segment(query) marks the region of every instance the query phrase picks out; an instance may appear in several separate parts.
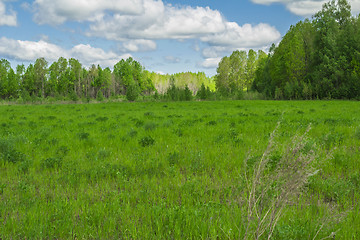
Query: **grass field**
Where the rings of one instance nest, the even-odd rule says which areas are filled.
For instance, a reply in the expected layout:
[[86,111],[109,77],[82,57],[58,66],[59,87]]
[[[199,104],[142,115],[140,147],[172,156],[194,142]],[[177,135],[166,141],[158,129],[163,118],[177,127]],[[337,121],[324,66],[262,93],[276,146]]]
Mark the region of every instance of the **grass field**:
[[[18,105],[0,106],[0,239],[222,239],[265,238],[272,233],[272,239],[322,239],[329,237],[339,239],[358,239],[360,231],[360,102],[340,101],[226,101],[222,102],[195,102],[113,103],[66,105]],[[287,171],[289,162],[293,158],[302,160],[305,165],[296,167],[296,171]],[[305,170],[299,182],[291,182],[301,170]],[[298,146],[292,137],[305,135]],[[278,218],[267,218],[271,213],[277,214]],[[257,196],[258,201],[251,202],[252,196]],[[297,148],[298,152],[287,154]],[[296,188],[288,188],[291,183]]]

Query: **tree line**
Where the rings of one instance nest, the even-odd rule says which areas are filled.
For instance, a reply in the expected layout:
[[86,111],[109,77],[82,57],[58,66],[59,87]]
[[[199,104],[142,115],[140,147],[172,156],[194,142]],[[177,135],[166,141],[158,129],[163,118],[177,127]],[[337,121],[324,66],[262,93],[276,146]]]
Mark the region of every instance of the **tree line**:
[[350,4],[345,0],[333,0],[323,5],[322,11],[315,14],[311,20],[307,19],[299,22],[290,28],[278,46],[272,45],[268,55],[260,51],[257,55],[251,49],[247,55],[245,51],[236,51],[229,57],[224,57],[219,64],[215,81],[217,90],[224,94],[235,94],[238,90],[249,89],[262,93],[269,99],[360,99],[360,16],[352,17]]
[[0,99],[22,99],[26,101],[36,98],[57,98],[65,97],[72,100],[97,98],[99,100],[116,96],[125,96],[129,101],[134,101],[140,96],[150,96],[156,99],[175,100],[191,100],[195,95],[197,99],[242,99],[247,91],[248,96],[255,92],[255,98],[278,99],[360,99],[360,16],[352,16],[350,4],[345,0],[333,0],[323,5],[322,11],[315,14],[311,20],[306,19],[291,27],[278,45],[272,45],[268,54],[261,50],[235,51],[229,56],[222,58],[218,66],[216,75],[212,78],[207,77],[203,72],[193,73],[189,72],[173,74],[161,74],[147,71],[140,63],[131,58],[121,60],[113,66],[113,70],[94,65],[86,69],[77,59],[66,59],[61,57],[50,65],[44,58],[37,59],[34,64],[24,65],[18,65],[14,71],[9,62],[5,59],[0,60]]
[[125,96],[128,100],[132,101],[136,100],[139,96],[153,96],[156,98],[162,97],[172,99],[168,93],[175,89],[180,92],[187,88],[192,95],[198,92],[202,84],[208,86],[212,86],[212,79],[207,77],[204,73],[191,73],[189,72],[170,75],[165,75],[148,71],[138,62],[132,58],[121,60],[115,64],[112,71],[109,67],[103,68],[99,65],[93,65],[87,69],[75,58],[68,59],[61,57],[50,65],[44,58],[37,59],[34,64],[30,64],[26,67],[22,64],[17,66],[15,71],[7,59],[0,59],[0,99],[14,100],[21,99],[25,101],[48,98],[63,99],[65,98],[76,101],[80,98],[101,100],[105,98],[120,96]]

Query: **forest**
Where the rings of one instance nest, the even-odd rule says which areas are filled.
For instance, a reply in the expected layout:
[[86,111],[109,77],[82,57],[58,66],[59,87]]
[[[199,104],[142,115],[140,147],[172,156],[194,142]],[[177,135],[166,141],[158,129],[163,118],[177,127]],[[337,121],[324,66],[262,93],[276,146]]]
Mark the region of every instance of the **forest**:
[[289,30],[277,47],[273,46],[270,50],[268,56],[260,61],[257,69],[255,78],[252,84],[252,89],[263,93],[268,97],[274,99],[360,99],[360,18],[352,16],[351,11],[351,5],[345,0],[334,1],[324,4],[323,9],[314,15],[311,21],[307,19],[299,22]]
[[115,64],[112,71],[109,67],[103,69],[100,65],[93,65],[88,69],[81,64],[77,59],[67,59],[60,57],[57,61],[48,66],[50,64],[43,58],[37,59],[34,64],[30,64],[25,68],[24,64],[16,66],[16,71],[13,70],[9,61],[5,59],[0,60],[0,96],[2,99],[13,100],[34,101],[46,98],[53,98],[58,100],[67,99],[75,101],[81,98],[89,99],[93,98],[100,99],[121,96],[125,96],[128,100],[132,101],[136,100],[138,96],[144,96],[164,94],[171,85],[174,85],[179,92],[181,88],[187,87],[192,93],[196,92],[204,84],[209,87],[214,88],[213,81],[202,72],[196,73],[187,72],[170,75],[164,75],[148,71],[137,61],[131,58],[125,60],[121,60]]
[[256,93],[257,98],[264,99],[286,100],[297,99],[360,99],[360,17],[351,15],[351,5],[345,0],[333,0],[323,5],[322,9],[310,19],[306,19],[291,27],[278,45],[273,44],[267,53],[261,50],[235,51],[229,56],[223,57],[218,66],[216,75],[211,78],[207,76],[203,72],[195,73],[190,72],[167,75],[147,71],[138,61],[131,58],[121,60],[114,65],[112,69],[94,65],[88,68],[84,67],[77,59],[67,59],[61,57],[50,65],[44,58],[37,59],[34,64],[25,65],[18,65],[14,71],[9,61],[5,59],[0,60],[0,98],[8,100],[19,100],[27,102],[31,100],[50,98],[61,99],[65,98],[75,101],[79,99],[100,99],[122,96],[131,101],[150,96],[154,99],[179,100],[191,100],[195,94],[198,99],[242,99],[244,94],[250,92]]

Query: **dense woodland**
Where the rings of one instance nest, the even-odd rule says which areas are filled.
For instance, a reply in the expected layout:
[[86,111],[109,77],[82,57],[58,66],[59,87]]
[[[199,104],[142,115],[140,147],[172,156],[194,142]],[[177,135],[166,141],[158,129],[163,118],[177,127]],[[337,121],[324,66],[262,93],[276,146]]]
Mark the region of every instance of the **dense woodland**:
[[292,26],[277,47],[272,47],[267,57],[260,60],[258,66],[255,78],[252,84],[252,89],[265,94],[268,98],[277,99],[360,99],[360,18],[352,16],[350,4],[345,0],[338,0],[324,4],[323,9],[314,15],[312,20],[301,21],[294,26]]
[[73,100],[81,98],[89,99],[94,98],[100,99],[120,96],[124,96],[131,101],[136,100],[139,96],[160,95],[166,95],[168,89],[176,88],[179,92],[186,88],[190,90],[192,94],[196,93],[202,84],[214,88],[212,79],[208,78],[204,73],[180,73],[172,75],[163,75],[145,70],[143,66],[138,62],[131,58],[120,61],[114,65],[113,70],[93,65],[87,69],[77,60],[72,58],[68,60],[60,56],[59,61],[54,62],[49,66],[48,62],[43,58],[38,59],[27,67],[23,65],[17,65],[15,72],[11,67],[10,62],[4,59],[0,60],[0,98],[10,100],[19,98],[26,101],[48,98],[62,99],[67,98]]
[[25,65],[18,65],[14,71],[11,67],[10,62],[4,59],[0,60],[0,98],[10,100],[18,99],[26,101],[37,99],[52,98],[59,99],[66,98],[71,100],[96,98],[100,99],[121,96],[125,96],[129,101],[134,101],[140,96],[151,96],[156,99],[179,100],[191,100],[196,93],[197,99],[205,99],[232,98],[241,99],[246,91],[256,92],[261,98],[272,99],[360,99],[360,21],[359,16],[355,17],[351,15],[351,7],[346,0],[334,0],[324,5],[321,11],[315,14],[311,20],[307,19],[291,27],[278,46],[272,45],[268,54],[262,51],[234,51],[231,56],[222,58],[217,69],[217,75],[213,78],[209,78],[203,73],[181,73],[170,75],[164,75],[148,71],[138,62],[131,58],[120,61],[113,66],[113,70],[94,65],[87,69],[77,60],[72,58],[68,60],[62,57],[50,65],[44,58],[37,59],[34,64]]

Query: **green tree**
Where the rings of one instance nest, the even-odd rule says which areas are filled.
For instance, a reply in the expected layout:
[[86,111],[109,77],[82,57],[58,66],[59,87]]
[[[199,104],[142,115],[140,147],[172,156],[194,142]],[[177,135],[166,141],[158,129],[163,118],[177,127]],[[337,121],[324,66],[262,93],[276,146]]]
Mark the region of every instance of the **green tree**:
[[231,73],[230,59],[229,57],[225,57],[223,58],[222,58],[219,64],[217,69],[217,73],[215,77],[216,89],[220,94],[224,96],[228,96],[230,92],[230,71]]
[[0,62],[0,95],[3,99],[4,98],[8,95],[8,85],[7,87],[8,81],[8,73],[11,67],[10,64],[10,62],[4,59],[1,59]]
[[[35,79],[34,65],[30,64],[29,65],[27,68],[23,77],[23,96],[29,96],[33,96],[35,93],[36,92]],[[26,100],[24,97],[24,100]]]
[[185,85],[185,87],[183,91],[184,91],[184,100],[186,101],[188,101],[192,100],[193,96],[193,94],[191,90],[189,89],[188,85]]
[[47,70],[48,62],[43,58],[38,58],[35,62],[34,67],[35,93],[38,96],[45,97],[45,85],[47,80],[46,77],[48,69]]
[[81,83],[83,76],[82,66],[80,62],[76,59],[72,58],[69,60],[70,76],[70,85],[74,86],[73,87],[74,93],[78,95],[80,97],[82,94],[81,87]]
[[208,97],[207,90],[204,84],[203,82],[198,92],[197,93],[197,97],[202,100],[206,100]]
[[255,73],[257,66],[257,54],[254,50],[250,49],[248,53],[245,70],[245,78],[244,85],[247,91],[250,89],[253,82],[255,78]]

